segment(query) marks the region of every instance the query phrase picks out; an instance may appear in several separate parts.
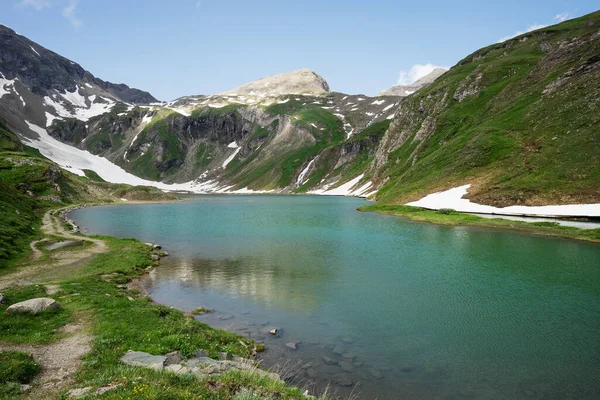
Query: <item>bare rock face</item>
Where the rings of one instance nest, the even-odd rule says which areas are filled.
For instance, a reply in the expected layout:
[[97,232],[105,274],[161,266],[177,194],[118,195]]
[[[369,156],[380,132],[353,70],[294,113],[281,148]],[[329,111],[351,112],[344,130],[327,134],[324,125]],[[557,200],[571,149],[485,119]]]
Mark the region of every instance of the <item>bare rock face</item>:
[[406,97],[427,86],[434,82],[438,78],[448,70],[441,68],[435,68],[432,72],[409,85],[401,85],[395,86],[377,94],[377,96],[393,96]]
[[14,304],[7,308],[6,313],[11,314],[26,313],[37,314],[47,310],[60,308],[60,304],[53,299],[49,298],[35,298],[37,299],[32,299],[22,302]]
[[234,89],[220,94],[221,95],[243,95],[276,96],[290,94],[321,95],[329,92],[329,86],[323,77],[308,69],[307,68],[262,78],[256,81],[245,84]]

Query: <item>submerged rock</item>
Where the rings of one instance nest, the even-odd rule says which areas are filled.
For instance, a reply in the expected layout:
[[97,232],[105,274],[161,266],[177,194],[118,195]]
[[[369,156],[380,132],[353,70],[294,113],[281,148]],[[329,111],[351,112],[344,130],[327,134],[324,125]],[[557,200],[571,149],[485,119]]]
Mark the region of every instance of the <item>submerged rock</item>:
[[290,342],[285,344],[286,347],[292,350],[296,350],[298,349],[297,345],[298,344],[294,342]]
[[336,374],[333,378],[333,382],[341,386],[351,386],[353,383],[351,379],[348,375],[344,373]]
[[36,298],[14,304],[8,307],[6,311],[7,314],[26,313],[38,314],[39,313],[48,310],[61,308],[59,304],[56,300],[49,298]]
[[331,358],[326,356],[322,356],[323,361],[327,364],[329,365],[333,365],[337,364],[337,361]]
[[349,372],[353,370],[353,365],[349,362],[345,361],[341,361],[338,363],[342,370],[346,372]]
[[371,376],[377,379],[381,379],[384,377],[382,373],[378,370],[373,368],[369,368],[368,371]]

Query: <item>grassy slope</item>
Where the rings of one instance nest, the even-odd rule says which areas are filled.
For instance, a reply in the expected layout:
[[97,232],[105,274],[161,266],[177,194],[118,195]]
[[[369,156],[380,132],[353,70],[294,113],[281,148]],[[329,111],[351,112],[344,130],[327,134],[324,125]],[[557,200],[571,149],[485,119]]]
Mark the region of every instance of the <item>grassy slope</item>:
[[39,234],[37,230],[41,216],[46,209],[61,205],[83,202],[112,202],[124,198],[131,200],[171,200],[175,197],[154,188],[114,184],[92,181],[100,178],[95,174],[90,174],[91,179],[77,176],[61,169],[55,164],[41,155],[38,151],[20,143],[16,136],[0,123],[0,269],[7,266],[21,253],[29,248],[28,243]]
[[586,230],[573,227],[560,226],[556,223],[552,222],[535,222],[529,223],[498,218],[494,219],[488,219],[469,214],[459,213],[452,210],[446,210],[434,211],[416,207],[401,205],[391,205],[375,204],[360,207],[359,211],[375,212],[379,213],[405,217],[415,221],[426,222],[444,225],[461,225],[490,228],[513,230],[536,235],[558,237],[596,242],[600,242],[600,229],[592,229]]
[[[404,101],[388,134],[398,147],[388,148],[389,160],[378,173],[379,181],[390,178],[377,195],[382,203],[398,203],[417,198],[434,191],[472,182],[471,200],[494,205],[600,202],[600,132],[599,69],[600,39],[597,34],[600,24],[600,11],[592,14],[537,31],[509,41],[482,49],[462,61],[430,86]],[[460,102],[452,98],[464,79],[471,81],[481,73],[480,92]],[[436,128],[421,140],[415,139],[422,122],[429,116]],[[552,93],[542,94],[545,87],[569,71],[570,76],[560,88]]]

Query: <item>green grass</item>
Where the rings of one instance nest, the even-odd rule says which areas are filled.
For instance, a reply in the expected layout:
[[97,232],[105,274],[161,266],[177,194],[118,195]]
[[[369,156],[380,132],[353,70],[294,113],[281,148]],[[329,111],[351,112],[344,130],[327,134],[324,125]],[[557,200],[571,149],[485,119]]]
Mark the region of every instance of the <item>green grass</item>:
[[26,353],[15,351],[0,351],[0,399],[13,399],[19,397],[23,394],[21,388],[21,384],[29,384],[41,368],[35,361],[32,356]]
[[98,175],[95,171],[87,169],[83,169],[82,171],[83,171],[86,177],[93,181],[98,182],[106,182],[105,180]]
[[55,330],[63,326],[71,321],[71,311],[63,308],[55,310],[49,310],[35,315],[27,314],[19,314],[5,315],[6,308],[11,305],[16,303],[34,298],[43,297],[48,297],[43,286],[37,285],[32,286],[18,287],[13,287],[3,291],[7,297],[7,303],[0,306],[0,314],[2,314],[2,318],[0,318],[0,341],[6,341],[16,343],[23,343],[42,344],[52,342],[61,338],[61,334],[56,334]]
[[[0,319],[0,341],[35,343],[46,343],[61,339],[63,335],[55,333],[55,329],[77,318],[78,322],[88,326],[87,330],[94,336],[92,350],[84,359],[81,368],[76,377],[75,387],[91,386],[95,388],[110,384],[123,385],[107,394],[102,398],[118,399],[127,398],[164,398],[181,399],[202,397],[218,399],[229,399],[242,388],[261,395],[274,395],[280,398],[303,398],[299,389],[288,387],[283,383],[245,373],[228,373],[214,378],[201,380],[189,375],[178,376],[173,374],[126,366],[120,363],[120,357],[129,350],[145,351],[154,354],[164,354],[178,349],[187,357],[193,356],[197,349],[207,349],[211,357],[217,357],[219,352],[227,352],[247,358],[254,347],[252,340],[221,330],[212,328],[172,308],[154,303],[147,297],[138,297],[132,292],[118,286],[142,275],[150,263],[151,247],[134,240],[103,237],[110,248],[109,252],[97,256],[76,270],[68,271],[65,276],[53,275],[53,280],[61,285],[59,301],[62,307],[60,311],[36,315],[14,315]],[[10,289],[7,293],[9,304],[19,301],[44,295],[42,286],[28,286]]]
[[[600,105],[597,101],[600,92],[598,86],[589,83],[600,80],[600,70],[572,75],[568,83],[552,94],[541,94],[547,85],[573,68],[587,62],[593,64],[593,58],[600,50],[600,42],[587,39],[597,31],[596,25],[600,22],[600,11],[528,35],[528,41],[515,40],[487,47],[468,57],[431,85],[405,100],[401,106],[403,113],[398,113],[390,137],[398,139],[398,147],[389,153],[388,162],[377,175],[382,179],[390,178],[377,195],[383,203],[400,203],[437,190],[477,180],[480,184],[475,189],[470,200],[495,205],[582,202],[598,202],[597,188],[600,183],[600,147],[593,145],[600,141]],[[480,92],[459,102],[452,98],[462,81],[475,72],[481,74]],[[556,53],[561,40],[578,38],[582,42],[559,56],[550,56],[541,49],[542,43],[548,43]],[[416,135],[426,117],[435,123],[435,128],[419,140]]]
[[399,205],[373,204],[373,205],[359,207],[358,211],[373,212],[405,217],[415,221],[426,222],[443,225],[460,225],[513,230],[531,234],[546,236],[574,239],[595,242],[600,242],[600,229],[581,229],[573,227],[561,226],[553,222],[535,222],[531,223],[519,221],[514,221],[500,218],[490,219],[484,218],[474,215],[464,213],[460,213],[450,209],[444,209],[436,211],[411,206]]

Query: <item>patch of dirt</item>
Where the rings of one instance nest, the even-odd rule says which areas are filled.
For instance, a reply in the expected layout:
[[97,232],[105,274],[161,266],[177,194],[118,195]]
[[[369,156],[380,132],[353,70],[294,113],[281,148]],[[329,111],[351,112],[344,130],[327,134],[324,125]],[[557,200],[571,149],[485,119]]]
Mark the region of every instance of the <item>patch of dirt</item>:
[[78,333],[57,342],[47,345],[0,344],[0,350],[10,350],[26,352],[32,355],[36,361],[41,367],[41,372],[33,381],[34,386],[32,390],[29,394],[30,398],[55,398],[51,394],[59,390],[71,382],[74,375],[80,365],[81,357],[91,350],[91,346],[92,336],[81,333]]

